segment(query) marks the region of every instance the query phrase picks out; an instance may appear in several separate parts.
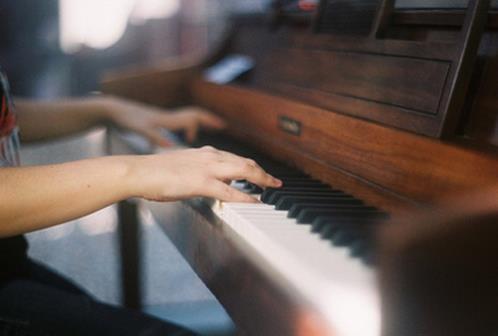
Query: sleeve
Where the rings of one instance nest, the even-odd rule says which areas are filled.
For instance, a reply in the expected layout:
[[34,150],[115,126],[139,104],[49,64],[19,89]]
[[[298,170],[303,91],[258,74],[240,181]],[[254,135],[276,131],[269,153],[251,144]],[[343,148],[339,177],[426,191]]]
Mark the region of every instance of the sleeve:
[[0,167],[9,166],[15,166],[20,164],[19,154],[20,142],[19,144],[18,130],[16,122],[16,117],[14,111],[14,107],[9,92],[9,85],[6,77],[0,69],[0,145]]

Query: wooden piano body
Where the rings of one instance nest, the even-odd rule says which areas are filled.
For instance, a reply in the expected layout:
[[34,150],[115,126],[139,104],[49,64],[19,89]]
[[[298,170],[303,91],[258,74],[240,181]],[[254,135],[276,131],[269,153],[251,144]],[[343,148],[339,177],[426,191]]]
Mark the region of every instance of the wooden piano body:
[[[378,269],[383,308],[383,335],[486,335],[497,326],[490,313],[498,307],[498,293],[491,284],[498,271],[492,259],[498,255],[498,231],[493,224],[498,217],[498,14],[489,1],[471,0],[467,9],[400,9],[391,1],[351,1],[353,7],[341,6],[344,1],[321,1],[317,10],[296,12],[277,6],[273,16],[249,16],[237,18],[233,33],[216,55],[206,60],[187,64],[167,63],[144,69],[132,69],[111,74],[102,83],[105,92],[163,106],[198,104],[224,116],[229,124],[227,134],[281,161],[392,214],[392,224],[384,227],[379,239],[381,255]],[[202,279],[226,308],[244,335],[342,335],[314,307],[301,300],[299,294],[275,281],[274,277],[220,221],[205,201],[195,200],[177,204],[148,204],[165,231]],[[235,53],[251,56],[257,64],[251,72],[232,83],[223,86],[203,80],[203,70],[225,55]],[[423,273],[430,269],[447,270],[455,287],[436,286],[435,272]],[[474,255],[452,264],[451,254],[461,256],[467,245],[473,247]],[[351,22],[334,24],[334,14],[341,10],[351,16]],[[467,287],[473,290],[452,301],[447,297]],[[470,271],[476,276],[461,277]],[[465,314],[477,309],[479,314]],[[426,211],[427,205],[437,210]],[[465,241],[471,236],[478,240]]]

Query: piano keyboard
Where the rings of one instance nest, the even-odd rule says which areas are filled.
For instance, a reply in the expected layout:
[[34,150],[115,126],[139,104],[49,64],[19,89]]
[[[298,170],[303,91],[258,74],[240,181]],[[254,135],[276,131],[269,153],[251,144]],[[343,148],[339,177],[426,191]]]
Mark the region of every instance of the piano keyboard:
[[373,234],[376,223],[387,218],[387,214],[371,206],[354,197],[290,168],[262,159],[257,161],[270,173],[284,181],[283,188],[263,190],[257,186],[244,181],[232,182],[233,186],[259,199],[262,203],[256,204],[230,203],[217,203],[214,208],[215,212],[229,228],[235,232],[252,251],[261,267],[284,286],[301,295],[301,299],[319,310],[337,332],[337,335],[380,335],[380,306],[374,271],[374,253]]

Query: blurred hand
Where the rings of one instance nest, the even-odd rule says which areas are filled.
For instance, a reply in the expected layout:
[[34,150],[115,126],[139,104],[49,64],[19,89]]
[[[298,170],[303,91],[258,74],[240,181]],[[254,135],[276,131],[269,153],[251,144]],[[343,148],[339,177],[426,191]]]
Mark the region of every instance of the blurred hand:
[[161,129],[167,129],[171,131],[185,131],[186,141],[191,142],[195,140],[198,132],[201,128],[217,130],[225,127],[225,123],[222,119],[207,111],[199,107],[187,107],[173,111],[170,111],[131,101],[110,97],[105,97],[103,102],[112,122],[119,127],[125,128],[138,133],[145,137],[155,144],[164,147],[172,145],[161,133]]
[[253,160],[245,158],[207,146],[199,149],[178,150],[161,154],[134,157],[131,171],[132,195],[155,201],[171,201],[200,196],[212,197],[223,201],[240,202],[258,202],[254,198],[231,187],[227,182],[233,180],[244,179],[263,187],[280,187],[282,182],[268,174]]

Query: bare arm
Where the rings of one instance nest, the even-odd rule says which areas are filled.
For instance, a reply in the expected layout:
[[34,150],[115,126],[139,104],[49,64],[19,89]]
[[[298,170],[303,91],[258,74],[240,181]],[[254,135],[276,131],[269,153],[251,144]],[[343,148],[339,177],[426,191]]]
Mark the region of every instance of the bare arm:
[[108,96],[97,96],[93,97],[52,101],[34,101],[16,98],[16,104],[17,114],[23,142],[45,140],[70,135],[107,122],[112,123],[119,127],[123,127],[141,134],[154,143],[163,146],[169,145],[161,135],[160,129],[164,128],[172,130],[185,130],[189,141],[193,141],[200,127],[215,128],[221,128],[225,125],[222,120],[206,111],[195,107],[189,107],[174,111],[170,111],[148,105]]
[[7,168],[0,168],[0,179],[2,187],[0,189],[0,236],[8,236],[27,232],[57,224],[85,215],[127,197],[129,192],[124,182],[127,178],[128,171],[123,159],[118,157],[101,158],[67,163],[55,165]]
[[28,142],[51,139],[68,135],[83,131],[94,126],[105,122],[109,118],[107,110],[101,99],[97,98],[88,98],[54,101],[33,101],[16,98],[16,109],[18,117],[18,121],[21,131],[21,137],[23,142]]
[[269,186],[278,187],[282,183],[263,171],[254,161],[208,147],[200,149],[176,151],[165,154],[142,156],[119,156],[100,158],[53,165],[30,167],[0,168],[0,237],[6,237],[47,227],[80,217],[123,199],[137,197],[158,201],[170,201],[199,196],[206,196],[228,201],[255,202],[252,198],[228,186],[224,181],[235,179],[246,179],[264,187]]

